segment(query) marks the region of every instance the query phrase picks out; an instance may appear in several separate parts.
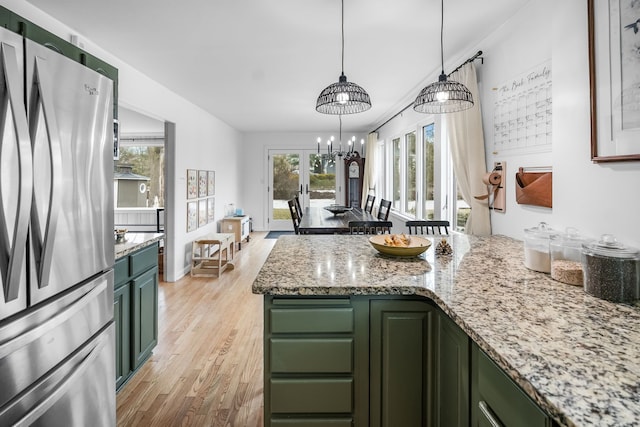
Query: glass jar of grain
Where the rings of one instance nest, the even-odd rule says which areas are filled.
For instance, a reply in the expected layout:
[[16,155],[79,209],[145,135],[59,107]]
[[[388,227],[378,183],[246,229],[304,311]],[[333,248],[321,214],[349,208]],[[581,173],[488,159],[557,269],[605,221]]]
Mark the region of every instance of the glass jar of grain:
[[570,227],[565,230],[565,233],[550,236],[550,256],[551,258],[550,271],[552,279],[568,284],[578,286],[583,286],[583,271],[581,259],[583,245],[591,242],[591,239],[586,238],[579,233],[577,229]]
[[524,265],[529,269],[550,274],[550,256],[549,249],[550,237],[559,233],[544,222],[540,222],[536,227],[529,228],[524,230],[525,234],[524,249]]
[[611,235],[603,235],[600,241],[583,245],[582,256],[582,261],[584,272],[584,289],[587,293],[602,299],[614,302],[631,302],[640,299],[640,253],[637,249],[628,247],[620,243]]

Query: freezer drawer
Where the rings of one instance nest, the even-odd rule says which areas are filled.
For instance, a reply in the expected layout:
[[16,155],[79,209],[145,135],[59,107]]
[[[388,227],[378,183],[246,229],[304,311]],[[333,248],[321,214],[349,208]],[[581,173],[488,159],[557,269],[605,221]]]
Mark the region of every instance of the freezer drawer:
[[115,393],[114,375],[115,371],[113,362],[115,334],[114,322],[110,322],[106,327],[58,367],[36,382],[18,398],[0,409],[0,425],[56,427],[112,427],[116,425]]
[[[0,408],[4,407],[59,364],[65,360],[113,320],[113,271],[111,270],[88,282],[73,288],[63,295],[27,312],[23,315],[10,318],[0,323],[0,376],[2,383],[0,390]],[[110,350],[112,365],[115,350]],[[113,373],[108,382],[113,384]],[[0,418],[0,425],[5,425]]]

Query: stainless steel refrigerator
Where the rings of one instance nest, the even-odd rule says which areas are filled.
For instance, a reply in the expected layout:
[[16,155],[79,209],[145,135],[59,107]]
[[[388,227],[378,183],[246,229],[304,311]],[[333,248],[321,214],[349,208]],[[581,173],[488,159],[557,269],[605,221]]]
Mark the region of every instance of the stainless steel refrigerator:
[[113,312],[113,273],[114,255],[113,212],[113,84],[111,80],[45,47],[0,28],[0,324],[0,425],[73,426],[115,426],[115,346]]

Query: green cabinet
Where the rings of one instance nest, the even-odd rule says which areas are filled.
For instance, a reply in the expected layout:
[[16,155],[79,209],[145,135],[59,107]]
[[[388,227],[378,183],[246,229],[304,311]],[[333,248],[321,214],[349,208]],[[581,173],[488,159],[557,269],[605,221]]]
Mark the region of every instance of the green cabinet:
[[265,296],[264,325],[265,395],[265,426],[437,426],[441,427],[552,426],[550,418],[488,357],[471,340],[467,334],[430,300],[418,297],[370,296],[320,297],[281,297]]
[[432,359],[434,341],[433,336],[436,309],[426,300],[371,300],[370,308],[370,425],[390,427],[399,426],[429,426],[433,417],[433,396],[434,384]]
[[355,391],[358,383],[366,380],[356,366],[356,350],[357,342],[355,325],[356,309],[350,298],[283,298],[266,297],[264,314],[265,330],[264,336],[265,350],[265,426],[352,426],[362,410],[362,403],[358,402]]
[[116,389],[120,388],[150,356],[158,340],[158,272],[157,263],[158,243],[149,246],[117,260],[115,266],[114,317],[116,328]]
[[551,418],[517,386],[515,382],[508,377],[505,372],[496,365],[475,343],[472,347],[472,391],[471,418],[473,427],[511,426],[526,427],[549,427],[553,425]]
[[470,379],[470,339],[443,311],[439,311],[436,321],[437,325],[435,335],[436,344],[435,361],[435,380],[436,384],[435,399],[435,425],[440,426],[461,427],[469,425]]

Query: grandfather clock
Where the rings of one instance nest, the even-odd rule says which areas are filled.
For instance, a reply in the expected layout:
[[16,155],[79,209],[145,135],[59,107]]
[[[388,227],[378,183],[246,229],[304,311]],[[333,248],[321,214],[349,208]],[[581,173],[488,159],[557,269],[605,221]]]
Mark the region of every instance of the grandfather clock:
[[361,206],[363,182],[364,166],[365,158],[360,157],[359,153],[355,151],[350,158],[344,160],[345,164],[345,190],[346,197],[345,204],[346,206],[359,208]]

